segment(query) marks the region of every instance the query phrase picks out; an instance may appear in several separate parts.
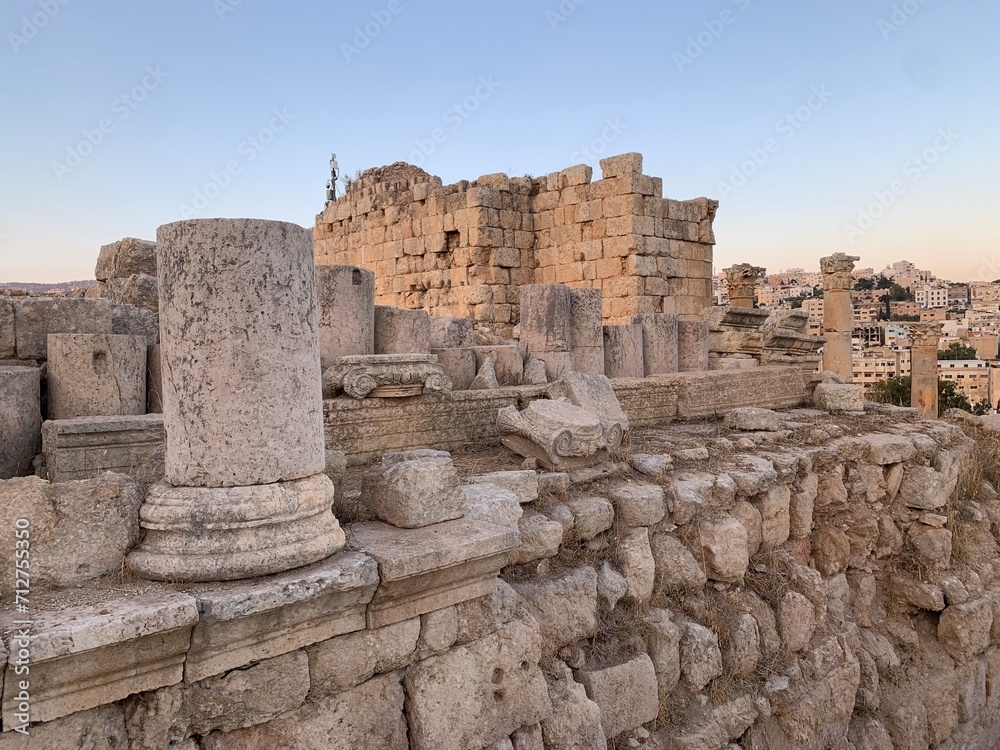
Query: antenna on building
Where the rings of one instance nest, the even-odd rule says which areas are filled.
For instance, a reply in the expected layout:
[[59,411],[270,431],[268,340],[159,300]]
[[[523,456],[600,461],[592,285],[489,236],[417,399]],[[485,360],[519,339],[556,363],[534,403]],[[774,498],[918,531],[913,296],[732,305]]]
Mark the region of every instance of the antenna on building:
[[335,153],[331,155],[330,166],[331,177],[326,184],[326,203],[336,202],[337,197],[337,182],[339,178],[339,167]]

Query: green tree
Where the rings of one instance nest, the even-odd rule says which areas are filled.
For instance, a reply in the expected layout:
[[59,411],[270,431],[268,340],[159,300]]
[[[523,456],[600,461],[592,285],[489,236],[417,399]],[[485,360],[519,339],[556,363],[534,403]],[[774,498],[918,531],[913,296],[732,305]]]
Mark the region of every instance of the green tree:
[[875,289],[875,282],[873,278],[859,278],[854,286],[854,290],[861,291],[869,291]]
[[876,282],[876,289],[888,289],[892,287],[893,283],[892,281],[883,275],[880,274]]
[[938,360],[973,360],[978,359],[978,353],[974,347],[964,345],[959,342],[952,342],[946,350],[938,350]]
[[972,413],[973,409],[968,397],[958,391],[956,383],[952,381],[938,380],[939,415],[952,408],[960,409]]
[[972,413],[977,416],[984,416],[993,413],[993,411],[990,402],[984,398],[973,406]]
[[[888,378],[874,383],[867,396],[873,401],[901,406],[911,406],[912,380],[911,376]],[[952,407],[973,413],[973,407],[968,398],[957,390],[957,385],[952,381],[938,379],[938,408],[939,416]]]

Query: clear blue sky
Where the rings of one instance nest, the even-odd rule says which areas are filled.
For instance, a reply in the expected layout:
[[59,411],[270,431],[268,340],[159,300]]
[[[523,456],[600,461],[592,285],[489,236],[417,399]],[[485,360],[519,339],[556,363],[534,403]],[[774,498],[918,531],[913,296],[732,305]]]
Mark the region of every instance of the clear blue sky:
[[[876,268],[904,257],[953,279],[1000,277],[996,168],[1000,165],[1000,6],[993,0],[844,0],[836,3],[723,0],[693,3],[584,0],[481,2],[196,0],[151,3],[132,0],[7,0],[0,11],[0,133],[0,281],[50,281],[90,278],[99,246],[124,236],[154,237],[157,226],[189,215],[271,217],[310,226],[321,207],[330,151],[337,151],[344,173],[401,160],[413,160],[448,183],[494,172],[541,175],[585,160],[596,167],[601,156],[640,150],[647,173],[663,177],[666,196],[684,199],[703,195],[718,198],[716,266],[747,261],[776,270],[792,266],[817,268],[819,256],[844,249]],[[206,205],[195,202],[198,189],[213,197]]]

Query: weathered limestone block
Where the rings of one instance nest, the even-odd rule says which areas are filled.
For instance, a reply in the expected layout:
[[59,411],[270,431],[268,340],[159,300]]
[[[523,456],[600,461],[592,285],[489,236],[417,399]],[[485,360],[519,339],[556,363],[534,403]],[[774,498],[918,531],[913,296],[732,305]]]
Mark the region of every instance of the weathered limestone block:
[[33,367],[10,367],[0,366],[0,452],[0,480],[29,474],[35,456],[41,448],[40,375],[40,369]]
[[10,299],[0,298],[0,360],[12,360],[17,358],[16,335],[14,304]]
[[678,336],[678,372],[694,372],[707,371],[709,367],[709,345],[710,335],[708,322],[703,320],[690,320],[680,319],[677,324]]
[[0,481],[0,524],[8,530],[10,543],[0,548],[0,562],[3,566],[0,582],[4,599],[9,599],[15,590],[15,557],[14,530],[21,527],[17,523],[20,518],[28,522],[31,556],[31,587],[47,584],[61,586],[75,585],[121,569],[123,558],[139,537],[138,512],[141,501],[135,482],[127,476],[107,473],[95,479],[53,484],[34,476]]
[[747,530],[741,522],[732,516],[727,516],[721,519],[712,521],[703,521],[698,524],[698,539],[701,556],[706,568],[705,572],[708,577],[713,580],[731,583],[742,581],[749,563],[749,544]]
[[760,640],[760,631],[755,619],[749,612],[739,616],[731,627],[725,642],[721,644],[724,667],[728,672],[738,676],[744,676],[752,674],[756,669],[761,659]]
[[[129,747],[129,738],[127,734],[123,709],[117,704],[108,704],[30,727],[28,735],[11,731],[0,735],[0,750],[34,750],[39,747],[48,750],[121,750]],[[190,750],[190,748],[179,748],[176,750]]]
[[406,309],[389,306],[376,305],[374,315],[374,354],[428,354],[431,348],[430,331],[430,319],[427,311]]
[[142,336],[150,346],[158,344],[159,340],[159,317],[157,311],[138,307],[128,304],[115,304],[112,311],[111,333],[117,335]]
[[14,300],[17,358],[22,359],[45,359],[47,355],[47,335],[56,333],[111,334],[113,303],[102,299],[27,297]]
[[953,548],[953,536],[950,530],[942,528],[930,528],[917,523],[910,527],[908,534],[911,543],[924,563],[932,569],[941,571],[949,567]]
[[521,412],[512,406],[499,410],[497,417],[497,429],[505,446],[521,455],[537,459],[546,469],[564,471],[592,466],[607,460],[608,452],[620,446],[623,435],[619,425],[604,426],[596,415],[565,400],[534,400]]
[[851,556],[850,539],[844,531],[837,527],[824,526],[816,531],[812,538],[813,544],[812,550],[816,569],[826,576],[832,576],[846,569]]
[[641,604],[649,601],[653,594],[655,577],[655,563],[650,545],[648,529],[643,527],[626,530],[619,538],[617,550],[617,557],[620,569],[627,582],[626,599]]
[[722,654],[715,634],[709,629],[695,622],[686,622],[683,627],[683,632],[680,643],[681,671],[684,681],[692,693],[699,693],[714,679],[722,675],[723,671]]
[[816,615],[814,606],[806,597],[796,591],[789,591],[783,597],[778,607],[777,614],[778,629],[784,645],[788,651],[797,652],[806,648],[813,635],[816,625]]
[[470,390],[491,390],[499,388],[500,384],[493,362],[492,358],[487,357],[483,364],[479,367],[476,375],[469,387]]
[[665,494],[662,486],[642,484],[631,482],[624,482],[612,486],[609,490],[610,498],[614,506],[616,515],[623,524],[629,527],[652,526],[658,523],[664,517],[666,510]]
[[987,600],[980,599],[966,603],[948,606],[941,614],[937,631],[938,639],[947,652],[958,662],[962,663],[983,652],[990,646],[990,637],[994,614],[992,603]]
[[148,414],[162,414],[162,395],[163,391],[162,380],[162,369],[159,343],[147,347],[147,394],[146,401]]
[[325,371],[341,357],[374,355],[375,303],[375,274],[369,270],[352,266],[332,265],[316,265],[316,277],[319,339],[321,359],[321,368]]
[[678,319],[676,315],[663,313],[647,313],[633,316],[632,323],[642,326],[644,375],[649,376],[674,373],[678,372]]
[[452,384],[452,389],[456,391],[469,390],[477,374],[476,356],[471,348],[438,349],[432,349],[432,355],[437,358],[438,364],[443,371],[445,376]]
[[523,516],[520,520],[518,526],[521,541],[517,549],[513,551],[509,560],[509,565],[519,565],[554,557],[558,554],[564,533],[563,525],[557,521],[552,520],[545,515],[538,513],[530,513]]
[[658,609],[651,609],[644,619],[646,644],[649,656],[653,664],[658,686],[659,701],[664,701],[679,683],[681,671],[680,660],[680,642],[682,635],[682,627],[674,622],[669,611]]
[[375,675],[403,668],[412,663],[421,633],[421,618],[412,618],[382,628],[362,630],[322,641],[307,648],[309,689],[314,696],[325,696],[342,692],[366,681]]
[[569,670],[565,669],[566,674],[560,679],[548,678],[548,693],[552,707],[551,715],[541,722],[545,746],[548,750],[607,750],[607,742],[601,722],[601,708],[588,697],[584,687],[574,680]]
[[[30,644],[31,721],[47,721],[117,701],[131,694],[175,684],[181,681],[192,628],[198,620],[198,608],[194,599],[186,594],[161,592],[140,597],[107,602],[100,605],[49,612],[33,616]],[[18,681],[7,678],[4,685],[3,720],[5,732],[19,723],[14,716],[18,711]],[[12,635],[10,660],[14,660],[22,644]]]
[[466,644],[496,632],[504,624],[512,620],[520,606],[520,600],[517,594],[509,584],[499,579],[496,588],[491,594],[455,605],[458,622],[458,636],[457,643]]
[[774,409],[800,406],[805,399],[805,394],[801,368],[784,366],[756,367],[749,371],[730,372],[722,371],[680,373],[668,380],[678,385],[676,416],[688,419],[703,417],[714,417],[741,406],[762,406]]
[[147,341],[141,337],[116,335],[65,334],[51,334],[48,341],[48,414],[51,419],[63,419],[92,416],[138,415],[146,413],[146,369]]
[[773,548],[782,545],[790,536],[790,503],[791,495],[789,487],[784,484],[775,484],[763,493],[757,496],[755,504],[761,514],[762,520],[762,541],[765,546]]
[[907,507],[925,510],[933,510],[945,506],[950,498],[949,485],[944,475],[931,467],[925,466],[907,466],[904,472],[897,497]]
[[587,541],[612,527],[614,519],[614,509],[611,503],[606,498],[592,496],[569,499],[566,503],[573,515],[574,523],[572,535],[575,540]]
[[458,636],[458,627],[457,606],[452,606],[425,613],[420,616],[420,634],[417,646],[417,658],[422,659],[432,655],[444,653],[454,645]]
[[531,470],[521,470],[517,471],[501,471],[479,474],[465,481],[472,483],[489,483],[512,492],[517,496],[519,503],[524,504],[531,503],[538,499],[539,493],[539,487],[538,474]]
[[816,386],[813,395],[813,402],[816,407],[833,413],[842,412],[864,412],[864,399],[862,387],[858,385],[831,383],[822,383]]
[[605,561],[599,565],[597,588],[598,603],[602,612],[611,612],[626,594],[628,585],[626,579],[621,575]]
[[935,584],[919,581],[904,573],[896,573],[891,578],[890,590],[893,594],[912,606],[931,611],[941,611],[945,609],[945,598],[941,587]]
[[268,722],[303,705],[309,690],[309,660],[303,651],[295,651],[189,685],[178,685],[133,696],[126,701],[126,723],[131,741],[130,750],[160,750],[167,747],[175,748],[190,734],[203,736],[215,731],[227,732]]
[[430,344],[432,349],[447,349],[467,347],[471,347],[475,345],[474,321],[468,318],[448,317],[438,317],[430,315]]
[[160,285],[161,358],[168,376],[164,381],[164,418],[167,435],[166,480],[175,485],[219,487],[261,484],[300,479],[322,473],[325,462],[322,423],[322,395],[319,386],[320,359],[316,304],[316,290],[310,232],[293,224],[255,220],[213,219],[175,222],[158,228],[157,245]]
[[458,473],[449,454],[441,451],[418,450],[386,454],[380,462],[365,472],[362,481],[362,500],[380,519],[400,528],[418,528],[460,518],[464,511],[463,497],[459,490]]
[[633,453],[631,459],[632,466],[637,472],[656,479],[663,477],[673,466],[672,457],[666,454],[655,454]]
[[[527,385],[545,385],[548,381],[548,376],[544,362],[533,355],[529,355],[525,361],[523,371],[522,384]],[[601,351],[603,357],[603,348]]]
[[594,569],[584,565],[550,580],[527,581],[513,584],[514,589],[524,602],[526,608],[539,624],[542,640],[542,649],[547,653],[554,653],[563,647],[596,635],[598,624],[597,618],[598,576]]
[[530,726],[521,728],[512,733],[510,738],[511,746],[511,750],[545,750],[541,724],[535,724]]
[[759,510],[747,501],[738,501],[729,512],[744,528],[747,535],[747,547],[749,556],[753,557],[759,549],[762,542],[762,519]]
[[616,435],[619,430],[623,436],[629,429],[628,420],[615,393],[608,378],[604,374],[567,373],[551,387],[550,394],[552,398],[564,397],[572,403],[597,416],[606,432]]
[[109,279],[104,286],[102,297],[118,305],[127,305],[156,313],[158,309],[158,284],[155,276],[143,273],[136,273],[128,276]]
[[463,750],[487,746],[499,742],[521,726],[533,724],[548,718],[551,708],[544,678],[537,666],[541,656],[541,638],[537,626],[527,619],[513,621],[501,627],[497,633],[420,662],[409,669],[404,679],[406,689],[410,747],[414,750]]
[[42,424],[42,447],[45,457],[48,478],[53,482],[65,482],[74,480],[95,478],[108,471],[132,476],[143,489],[139,497],[145,494],[145,488],[161,479],[164,474],[164,433],[162,416],[157,414],[123,416],[85,417],[62,420],[48,420]]
[[177,486],[161,481],[150,487],[140,511],[141,526],[146,530],[142,543],[128,555],[129,564],[145,577],[158,580],[211,581],[232,580],[279,572],[321,560],[343,547],[346,538],[331,511],[335,498],[335,488],[330,479],[322,473],[304,479],[238,487],[197,487]]
[[604,327],[604,337],[605,375],[610,378],[643,378],[645,374],[642,340],[642,325],[614,325]]
[[405,397],[431,393],[442,393],[452,390],[452,384],[435,356],[430,354],[378,354],[376,355],[342,357],[323,373],[323,394],[325,398],[332,398],[341,391],[356,399]]
[[595,375],[604,375],[604,353],[602,303],[602,293],[600,289],[571,289],[571,339],[573,358],[573,369],[577,372]]
[[655,565],[655,590],[664,592],[687,591],[700,591],[707,583],[707,576],[693,555],[681,541],[666,533],[653,533],[650,537],[650,545]]
[[916,456],[916,447],[911,439],[906,436],[883,433],[874,433],[860,436],[860,440],[868,445],[869,449],[868,459],[873,463],[882,466],[897,464],[910,460]]
[[735,483],[740,493],[744,495],[751,496],[767,491],[777,480],[777,474],[773,462],[768,459],[750,454],[741,454],[734,459],[734,465],[727,469],[727,474]]
[[403,530],[377,522],[352,525],[350,547],[364,552],[376,560],[381,581],[367,610],[368,628],[378,628],[432,611],[490,594],[496,590],[496,575],[506,564],[509,554],[519,543],[517,529],[467,519],[463,519],[414,530]]
[[654,666],[648,655],[642,654],[627,662],[602,669],[583,669],[577,671],[576,676],[579,682],[584,685],[588,695],[601,709],[601,721],[606,738],[610,739],[655,719],[659,712],[659,698],[658,687]]
[[306,704],[299,709],[265,724],[228,732],[214,732],[201,740],[202,750],[275,750],[283,745],[290,748],[322,748],[326,750],[356,750],[363,748],[374,750],[407,750],[407,723],[403,712],[404,696],[399,673],[389,673],[375,678],[347,691]]
[[520,340],[528,352],[537,355],[552,352],[572,353],[572,293],[570,287],[560,284],[528,284],[519,287],[520,299]]
[[484,482],[478,482],[460,487],[463,502],[463,516],[468,519],[487,522],[517,530],[524,512],[516,494],[499,486]]
[[157,259],[155,242],[128,237],[101,247],[95,269],[95,278],[99,281],[127,277],[133,274],[145,274],[153,277],[157,276]]
[[723,425],[733,430],[744,431],[766,431],[775,432],[781,429],[780,416],[772,410],[753,407],[742,407],[729,412],[723,419]]
[[248,582],[199,586],[190,591],[198,600],[200,619],[193,633],[184,673],[185,682],[194,682],[263,659],[269,658],[365,627],[365,611],[378,583],[378,571],[375,563],[365,555],[345,552],[321,563]]
[[482,369],[487,361],[491,362],[499,386],[514,386],[521,385],[524,381],[524,359],[520,348],[516,345],[510,345],[482,346],[472,346],[471,350],[475,356],[476,360],[477,371]]

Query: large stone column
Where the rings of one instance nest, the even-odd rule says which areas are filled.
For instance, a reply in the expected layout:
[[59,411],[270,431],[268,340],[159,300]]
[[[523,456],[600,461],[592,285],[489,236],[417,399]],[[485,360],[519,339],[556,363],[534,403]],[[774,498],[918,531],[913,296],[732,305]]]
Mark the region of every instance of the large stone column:
[[911,340],[911,406],[919,409],[920,417],[934,419],[938,417],[938,353],[939,340],[943,330],[943,323],[912,323],[905,326]]
[[861,258],[838,252],[831,256],[821,258],[820,263],[823,276],[824,297],[824,312],[823,316],[824,336],[828,339],[823,348],[823,370],[835,373],[847,384],[853,381],[852,337],[853,327],[853,314],[851,294],[854,265]]
[[149,578],[181,581],[227,580],[275,573],[320,560],[343,548],[345,537],[331,511],[335,487],[324,474],[325,462],[316,289],[310,232],[296,225],[272,221],[215,219],[179,222],[160,227],[157,236],[164,425],[166,433],[166,479],[151,488],[139,513],[146,538],[128,557],[133,569]]
[[755,300],[755,292],[756,288],[766,273],[766,268],[758,267],[745,263],[735,265],[724,270],[727,276],[729,291],[729,305],[732,307],[753,308]]

